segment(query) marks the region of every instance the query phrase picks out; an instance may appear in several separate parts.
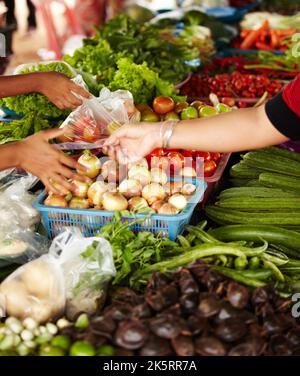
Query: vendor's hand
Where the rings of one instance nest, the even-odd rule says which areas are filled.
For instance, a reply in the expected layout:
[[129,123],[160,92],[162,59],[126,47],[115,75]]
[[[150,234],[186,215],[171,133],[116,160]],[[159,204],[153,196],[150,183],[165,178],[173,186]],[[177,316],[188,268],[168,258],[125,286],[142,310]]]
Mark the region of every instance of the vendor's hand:
[[60,109],[73,109],[77,107],[82,104],[82,100],[81,100],[74,95],[74,93],[86,98],[90,98],[90,93],[80,86],[76,84],[61,73],[53,72],[40,73],[39,92],[43,94]]
[[86,178],[73,172],[71,169],[78,169],[84,171],[84,167],[79,164],[71,158],[47,142],[64,134],[64,129],[54,129],[52,130],[42,131],[31,136],[15,144],[15,151],[17,155],[18,166],[38,177],[44,184],[47,190],[57,194],[59,193],[56,188],[52,186],[51,182],[53,181],[59,183],[68,190],[72,190],[72,186],[67,179],[74,179],[84,181],[87,179]]
[[112,136],[108,138],[104,145],[103,151],[111,157],[118,160],[122,164],[139,161],[142,158],[148,154],[154,149],[162,146],[162,141],[160,138],[160,131],[161,123],[141,123],[137,124],[131,124],[123,126],[114,132]]

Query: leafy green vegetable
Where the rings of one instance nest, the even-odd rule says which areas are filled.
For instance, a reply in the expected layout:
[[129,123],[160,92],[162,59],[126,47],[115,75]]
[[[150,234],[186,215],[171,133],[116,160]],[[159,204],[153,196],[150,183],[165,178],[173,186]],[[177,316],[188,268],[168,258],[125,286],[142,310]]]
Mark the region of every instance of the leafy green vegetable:
[[120,222],[120,215],[117,214],[112,222],[109,223],[102,227],[99,234],[108,240],[112,246],[114,261],[117,273],[113,283],[116,284],[128,277],[135,271],[144,268],[148,265],[161,261],[161,259],[175,255],[183,251],[178,244],[166,238],[161,238],[156,236],[152,233],[146,231],[135,234],[130,228],[133,224],[133,222]]
[[80,69],[96,76],[100,85],[107,85],[112,80],[117,69],[117,64],[120,58],[125,57],[130,59],[136,64],[140,64],[147,63],[148,68],[159,74],[161,79],[169,81],[176,84],[186,77],[191,70],[191,67],[185,64],[185,60],[193,60],[199,56],[197,49],[186,44],[178,45],[167,40],[161,39],[160,30],[154,26],[147,24],[142,25],[136,22],[126,15],[122,14],[114,18],[106,24],[99,28],[94,38],[89,38],[84,40],[84,46],[75,51],[73,56],[65,55],[64,60],[74,67]]
[[152,100],[155,96],[162,95],[170,96],[170,95],[174,94],[174,89],[173,85],[160,79],[157,73],[148,68],[146,61],[145,63],[139,65],[135,64],[128,58],[123,58],[117,61],[118,69],[108,87],[113,91],[120,89],[129,90],[137,103],[146,103]]

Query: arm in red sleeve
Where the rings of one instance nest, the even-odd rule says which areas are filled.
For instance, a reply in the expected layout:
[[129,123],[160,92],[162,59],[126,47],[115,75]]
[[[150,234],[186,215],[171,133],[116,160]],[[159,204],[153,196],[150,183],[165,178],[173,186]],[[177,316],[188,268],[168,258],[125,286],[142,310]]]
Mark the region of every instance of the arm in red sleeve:
[[295,140],[300,140],[300,75],[298,75],[296,79],[287,85],[285,87],[282,93],[279,94],[268,102],[266,105],[266,113],[269,119],[276,129],[281,133],[290,139]]

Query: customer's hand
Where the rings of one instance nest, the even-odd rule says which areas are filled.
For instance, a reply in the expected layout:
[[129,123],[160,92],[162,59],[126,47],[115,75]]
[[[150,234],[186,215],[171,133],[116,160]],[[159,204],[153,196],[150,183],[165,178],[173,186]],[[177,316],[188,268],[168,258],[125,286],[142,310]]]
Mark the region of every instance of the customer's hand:
[[162,142],[160,132],[161,123],[140,123],[136,124],[125,125],[115,131],[111,137],[105,142],[103,151],[111,157],[118,160],[122,164],[139,161],[142,158],[148,154],[154,149],[162,146]]
[[71,190],[72,186],[68,181],[68,179],[87,180],[84,177],[79,175],[72,171],[74,169],[78,169],[84,171],[84,167],[79,164],[70,157],[64,154],[63,152],[56,149],[54,145],[49,144],[49,140],[56,138],[64,134],[64,129],[54,129],[52,130],[42,131],[31,136],[15,144],[15,151],[17,155],[18,166],[38,177],[44,184],[47,190],[56,193],[60,193],[52,184],[54,181],[60,184],[67,190]]
[[82,100],[76,97],[74,94],[77,94],[85,98],[90,98],[90,93],[80,86],[76,84],[61,73],[53,72],[40,73],[38,79],[40,79],[39,88],[39,92],[43,94],[60,109],[73,109],[77,107],[82,104]]

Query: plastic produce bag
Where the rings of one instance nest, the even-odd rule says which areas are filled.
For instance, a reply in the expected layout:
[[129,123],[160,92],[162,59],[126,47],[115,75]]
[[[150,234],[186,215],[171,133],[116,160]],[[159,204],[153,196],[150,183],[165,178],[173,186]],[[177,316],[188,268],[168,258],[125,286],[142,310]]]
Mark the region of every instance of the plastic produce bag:
[[48,254],[40,257],[20,267],[2,282],[0,289],[0,312],[22,319],[31,317],[40,323],[53,320],[66,312],[69,319],[73,319],[79,312],[94,313],[104,302],[107,286],[110,280],[115,274],[115,269],[112,256],[112,250],[108,241],[100,237],[84,238],[78,229],[69,228],[54,239]]
[[39,212],[32,207],[32,202],[35,198],[35,196],[27,191],[29,189],[36,183],[37,178],[29,174],[19,174],[18,170],[13,170],[17,174],[13,176],[8,174],[13,172],[9,170],[1,172],[3,180],[2,178],[1,180],[3,184],[0,188],[0,233],[9,233],[14,232],[17,228],[35,231],[35,225],[39,222],[40,218]]
[[43,254],[47,253],[49,248],[49,240],[45,237],[37,233],[27,230],[22,230],[18,228],[16,230],[10,233],[0,233],[0,268],[12,264],[23,264],[35,259]]
[[[139,121],[139,112],[135,109],[132,94],[128,91],[120,90],[113,92],[106,88],[102,88],[99,98],[93,96],[89,99],[83,99],[83,104],[73,111],[62,124],[61,128],[68,127],[65,137],[71,141],[70,149],[74,148],[79,149],[82,142],[82,149],[86,149],[86,143],[95,144],[95,147],[101,147],[104,139],[108,137],[114,129],[132,120]],[[58,145],[59,148],[67,150],[69,145]],[[72,143],[78,144],[74,146]]]
[[71,228],[66,230],[54,239],[50,249],[50,254],[59,254],[59,260],[63,270],[66,294],[66,314],[69,319],[73,319],[79,312],[94,313],[96,309],[102,306],[105,300],[107,287],[110,280],[114,277],[116,272],[112,254],[112,249],[108,241],[101,237],[84,238],[78,229]]

